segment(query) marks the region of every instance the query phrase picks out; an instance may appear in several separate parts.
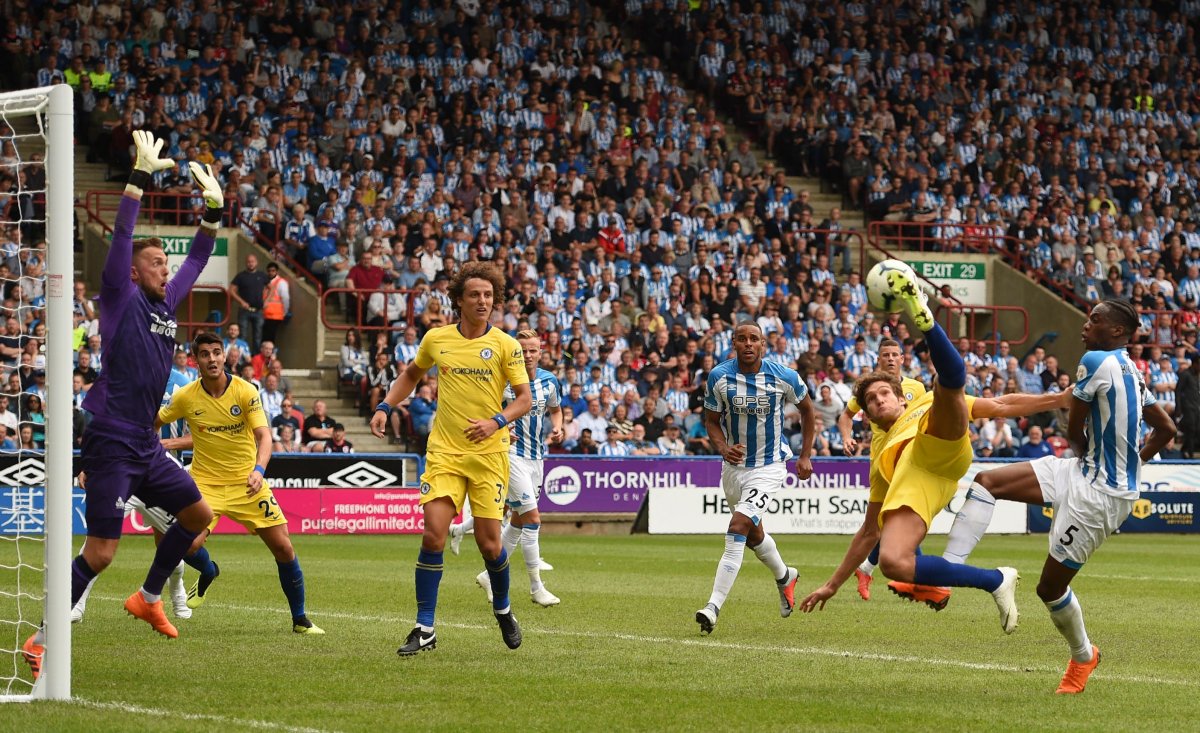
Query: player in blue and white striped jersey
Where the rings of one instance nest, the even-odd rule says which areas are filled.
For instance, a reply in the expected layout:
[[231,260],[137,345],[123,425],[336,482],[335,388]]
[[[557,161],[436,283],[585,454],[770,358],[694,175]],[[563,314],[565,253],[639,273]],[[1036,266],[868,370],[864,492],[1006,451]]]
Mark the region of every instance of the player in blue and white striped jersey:
[[[516,337],[522,348],[525,366],[530,378],[532,405],[528,413],[512,423],[509,456],[509,478],[506,501],[509,512],[509,523],[502,529],[501,540],[507,554],[511,557],[517,545],[521,547],[530,581],[532,602],[544,607],[557,605],[561,600],[546,589],[539,575],[542,566],[539,541],[540,517],[537,507],[544,478],[544,461],[547,444],[556,444],[563,439],[560,385],[555,375],[538,367],[542,352],[540,336],[533,329],[517,332]],[[467,527],[465,523],[450,527],[452,551],[458,546]],[[490,578],[485,570],[475,580],[491,596]],[[506,403],[516,398],[509,387],[504,394]]]
[[[1069,583],[1100,545],[1128,517],[1139,494],[1139,468],[1173,440],[1175,425],[1147,388],[1143,377],[1126,352],[1127,344],[1139,329],[1138,313],[1128,301],[1110,298],[1094,306],[1081,333],[1088,350],[1080,362],[1071,400],[1067,433],[1075,458],[1044,457],[1031,462],[1013,464],[978,474],[951,530],[944,558],[964,563],[991,521],[995,498],[1032,504],[1052,504],[1054,509],[1049,551],[1037,589],[1056,627],[1069,643],[1072,657],[1057,692],[1067,694],[1082,692],[1100,657],[1085,630],[1081,606]],[[1140,426],[1143,421],[1153,429],[1139,449]]]
[[725,550],[718,566],[709,602],[694,615],[703,633],[712,633],[721,608],[736,579],[747,545],[771,571],[780,596],[780,614],[786,618],[792,613],[798,570],[785,564],[772,537],[766,532],[761,521],[771,498],[782,486],[786,476],[786,461],[793,456],[784,431],[784,409],[787,404],[798,404],[803,426],[803,441],[797,463],[797,475],[804,480],[812,475],[811,455],[814,441],[815,412],[805,384],[795,371],[776,362],[763,361],[767,343],[760,327],[750,320],[735,327],[732,342],[734,357],[716,366],[709,375],[704,406],[704,419],[710,441],[723,459],[721,484],[732,515],[725,538]]

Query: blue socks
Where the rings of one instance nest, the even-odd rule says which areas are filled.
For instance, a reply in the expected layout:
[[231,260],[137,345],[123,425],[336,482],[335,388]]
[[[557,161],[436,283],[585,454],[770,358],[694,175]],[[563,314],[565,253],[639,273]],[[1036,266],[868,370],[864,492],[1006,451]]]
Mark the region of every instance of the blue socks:
[[963,564],[956,564],[937,556],[921,555],[916,558],[914,582],[921,585],[935,586],[968,587],[976,588],[991,592],[995,591],[1003,581],[1003,574],[997,569],[985,569]]
[[428,629],[433,629],[439,587],[443,572],[443,552],[433,552],[421,549],[418,556],[415,573],[415,584],[417,607],[417,624]]
[[71,602],[72,608],[77,603],[91,582],[98,575],[87,562],[82,555],[78,555],[74,560],[72,564],[71,582],[72,588],[72,597]]
[[966,374],[965,365],[961,356],[941,327],[935,323],[932,329],[925,332],[925,341],[929,348],[931,360],[936,371],[938,383],[948,389],[962,389],[965,385]]
[[184,562],[189,566],[206,576],[216,576],[218,571],[207,550],[203,545],[196,553],[184,557]]
[[158,547],[142,588],[147,594],[160,595],[167,579],[175,569],[198,535],[188,530],[176,521],[164,535]]
[[493,611],[504,611],[510,607],[509,594],[510,585],[509,566],[509,556],[502,546],[500,555],[494,560],[485,560],[485,566],[488,573],[493,595]]
[[298,559],[294,556],[291,561],[286,563],[277,562],[278,575],[281,587],[288,601],[292,616],[294,621],[305,616],[305,590],[303,574]]

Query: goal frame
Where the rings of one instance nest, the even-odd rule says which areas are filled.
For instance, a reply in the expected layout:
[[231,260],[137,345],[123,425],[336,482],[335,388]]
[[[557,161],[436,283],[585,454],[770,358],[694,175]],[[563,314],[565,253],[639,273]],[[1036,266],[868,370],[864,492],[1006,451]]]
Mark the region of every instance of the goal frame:
[[72,544],[73,442],[71,385],[73,365],[72,351],[74,258],[74,92],[66,83],[54,86],[0,93],[0,114],[6,120],[28,115],[38,116],[38,124],[45,137],[46,200],[46,364],[47,378],[45,466],[45,593],[43,602],[45,649],[41,674],[29,694],[0,695],[0,702],[22,702],[40,699],[66,700],[71,698],[71,628],[70,613]]

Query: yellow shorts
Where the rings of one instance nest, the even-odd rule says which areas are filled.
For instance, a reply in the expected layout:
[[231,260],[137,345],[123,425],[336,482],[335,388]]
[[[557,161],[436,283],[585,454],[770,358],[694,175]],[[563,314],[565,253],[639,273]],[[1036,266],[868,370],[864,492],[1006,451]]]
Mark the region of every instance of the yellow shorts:
[[260,529],[287,524],[287,519],[278,504],[267,482],[263,481],[261,488],[252,496],[246,496],[247,487],[245,483],[218,485],[197,484],[202,495],[214,513],[214,518],[209,527],[210,532],[215,527],[219,518],[224,516],[240,523],[251,533],[256,533]]
[[928,528],[934,517],[953,499],[960,479],[969,468],[974,457],[968,433],[955,440],[945,440],[919,432],[907,446],[897,462],[889,489],[883,501],[880,513],[880,524],[888,511],[904,507],[910,508],[923,518]]
[[478,518],[502,520],[509,476],[509,454],[505,452],[459,455],[429,453],[420,486],[420,504],[442,497],[449,497],[454,503],[457,510],[461,511],[464,503],[469,496],[473,515]]

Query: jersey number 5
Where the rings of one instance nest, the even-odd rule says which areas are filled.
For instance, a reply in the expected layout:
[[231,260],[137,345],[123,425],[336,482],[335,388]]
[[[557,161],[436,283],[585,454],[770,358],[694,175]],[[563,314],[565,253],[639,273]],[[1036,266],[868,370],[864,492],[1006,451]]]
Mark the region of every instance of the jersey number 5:
[[1066,530],[1063,536],[1060,540],[1060,543],[1064,546],[1068,546],[1072,544],[1074,540],[1073,533],[1081,529],[1075,525],[1070,525]]

